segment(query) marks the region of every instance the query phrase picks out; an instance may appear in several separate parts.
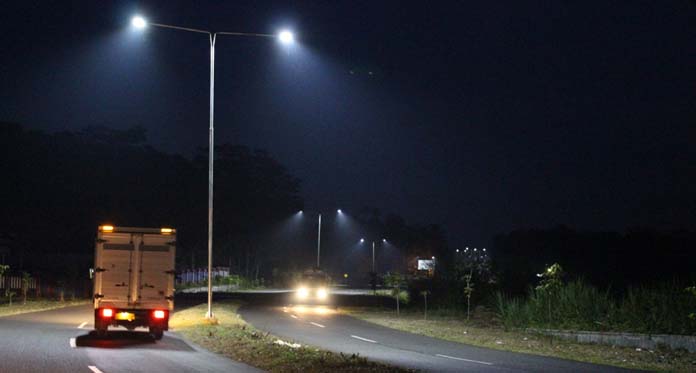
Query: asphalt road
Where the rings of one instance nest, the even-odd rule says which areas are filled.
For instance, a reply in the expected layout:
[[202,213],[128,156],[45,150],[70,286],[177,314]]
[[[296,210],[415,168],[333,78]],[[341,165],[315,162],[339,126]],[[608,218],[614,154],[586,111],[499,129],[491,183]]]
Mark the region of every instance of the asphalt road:
[[131,372],[259,372],[254,368],[231,360],[207,351],[186,342],[173,333],[167,332],[162,340],[155,342],[145,330],[132,332],[116,329],[104,339],[98,339],[91,333],[93,326],[93,311],[91,305],[87,305],[5,317],[0,317],[0,372]]
[[243,318],[256,327],[280,337],[300,343],[319,347],[336,352],[355,353],[372,360],[405,367],[436,372],[461,372],[465,371],[488,372],[519,371],[536,372],[624,372],[628,370],[607,366],[603,366],[545,357],[480,348],[390,329],[337,313],[331,309],[315,307],[279,307],[250,305],[239,310]]

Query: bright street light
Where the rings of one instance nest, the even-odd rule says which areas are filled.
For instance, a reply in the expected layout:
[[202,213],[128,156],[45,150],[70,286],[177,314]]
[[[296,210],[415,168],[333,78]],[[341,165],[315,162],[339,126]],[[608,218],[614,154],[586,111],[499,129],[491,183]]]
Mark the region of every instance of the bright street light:
[[293,33],[287,30],[283,30],[278,34],[278,38],[280,42],[287,45],[295,43],[294,42],[294,37]]
[[364,238],[361,238],[360,241],[360,243],[364,243],[365,239],[364,241]]
[[131,21],[131,25],[137,29],[144,29],[147,25],[147,21],[141,16],[134,16]]
[[342,214],[342,210],[341,209],[337,209],[337,213],[340,214]]
[[[212,264],[213,242],[213,175],[214,139],[214,82],[215,60],[215,48],[216,40],[218,35],[273,38],[278,39],[284,44],[291,44],[294,39],[293,35],[288,31],[283,31],[279,35],[255,33],[229,32],[220,32],[156,23],[149,22],[142,16],[136,15],[131,20],[131,26],[141,31],[148,26],[184,31],[207,35],[210,48],[210,61],[209,128],[208,132],[209,142],[208,183],[208,295],[208,310],[206,316],[208,318],[213,318],[212,305]],[[321,224],[321,215],[319,218],[319,232]],[[319,264],[319,253],[316,260]]]

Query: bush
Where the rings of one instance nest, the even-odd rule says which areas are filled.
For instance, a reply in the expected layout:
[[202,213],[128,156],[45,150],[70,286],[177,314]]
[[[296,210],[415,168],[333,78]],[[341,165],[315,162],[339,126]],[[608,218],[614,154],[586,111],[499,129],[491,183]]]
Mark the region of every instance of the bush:
[[[696,309],[696,298],[684,291],[684,287],[674,283],[650,287],[630,288],[622,299],[614,299],[608,291],[602,291],[580,280],[560,285],[554,293],[531,287],[526,298],[511,298],[501,293],[496,293],[496,310],[505,328],[522,328],[526,327],[602,331],[619,331],[643,333],[684,334],[696,334],[696,320],[689,318],[690,310]],[[549,312],[548,304],[553,304]]]

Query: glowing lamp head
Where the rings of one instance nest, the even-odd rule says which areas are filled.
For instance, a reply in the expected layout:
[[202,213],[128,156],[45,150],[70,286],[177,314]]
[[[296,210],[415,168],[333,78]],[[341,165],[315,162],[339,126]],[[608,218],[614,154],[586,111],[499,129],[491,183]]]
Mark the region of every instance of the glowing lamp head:
[[341,209],[337,209],[337,213],[340,214],[342,214],[342,210]]
[[131,25],[135,28],[140,30],[144,29],[147,25],[147,21],[141,16],[134,16],[131,21]]
[[365,239],[364,241],[364,238],[361,238],[360,241],[360,243],[364,243]]
[[278,39],[281,43],[286,45],[290,45],[294,43],[294,35],[291,31],[287,30],[282,30],[278,35]]

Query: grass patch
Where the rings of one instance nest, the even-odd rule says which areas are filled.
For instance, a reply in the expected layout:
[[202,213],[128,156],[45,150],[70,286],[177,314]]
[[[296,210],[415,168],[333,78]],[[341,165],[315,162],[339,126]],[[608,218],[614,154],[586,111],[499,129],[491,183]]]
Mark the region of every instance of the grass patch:
[[62,302],[54,300],[27,300],[26,304],[22,304],[21,298],[18,302],[13,300],[11,307],[8,303],[0,304],[0,317],[25,313],[49,310],[53,309],[86,304],[91,302],[88,300],[78,300],[64,301]]
[[286,341],[256,329],[244,321],[237,313],[240,303],[231,301],[216,304],[216,322],[210,322],[203,317],[208,307],[204,304],[175,312],[170,320],[171,328],[193,342],[209,350],[271,372],[397,372],[407,372],[408,370],[367,361],[365,358],[352,354],[333,353],[304,345],[298,345],[293,341]]
[[428,319],[424,321],[422,312],[411,310],[402,310],[400,317],[396,317],[395,311],[382,309],[351,308],[343,310],[355,317],[384,326],[413,333],[420,334],[451,341],[501,350],[526,353],[635,369],[666,371],[696,371],[696,353],[691,353],[681,350],[660,349],[655,351],[624,347],[590,344],[583,344],[529,332],[511,330],[507,331],[496,319],[494,313],[479,308],[468,322],[457,312],[445,310],[428,310]]

